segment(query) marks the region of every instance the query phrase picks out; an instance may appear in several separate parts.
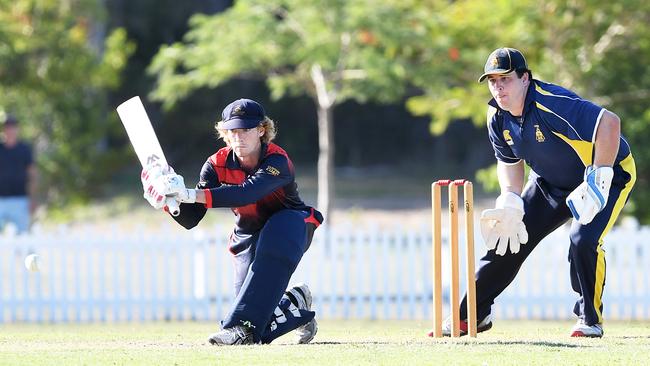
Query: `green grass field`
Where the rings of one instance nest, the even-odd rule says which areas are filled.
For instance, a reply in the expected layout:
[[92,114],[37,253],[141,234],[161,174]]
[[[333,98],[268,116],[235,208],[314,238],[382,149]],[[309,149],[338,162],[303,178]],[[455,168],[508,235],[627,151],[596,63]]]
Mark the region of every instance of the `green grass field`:
[[567,336],[572,322],[500,321],[489,331],[472,340],[466,338],[434,340],[425,336],[429,322],[401,321],[322,321],[317,337],[309,345],[293,345],[291,336],[281,338],[271,345],[217,347],[206,344],[207,335],[218,328],[212,323],[177,323],[86,325],[2,325],[0,333],[0,365],[446,365],[453,364],[476,365],[635,365],[647,364],[650,353],[650,322],[607,322],[603,339],[573,339]]

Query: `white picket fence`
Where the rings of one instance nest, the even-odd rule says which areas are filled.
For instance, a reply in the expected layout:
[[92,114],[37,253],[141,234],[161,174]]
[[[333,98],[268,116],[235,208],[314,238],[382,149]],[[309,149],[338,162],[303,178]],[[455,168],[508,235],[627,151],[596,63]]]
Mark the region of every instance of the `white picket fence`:
[[[156,235],[92,228],[70,231],[51,232],[18,237],[0,237],[0,323],[27,322],[95,322],[177,320],[219,320],[228,311],[232,298],[232,279],[231,258],[225,242],[229,228],[215,227],[209,232],[174,228]],[[431,236],[429,227],[416,230],[330,228],[329,236],[320,228],[291,281],[307,281],[314,295],[314,307],[320,318],[413,319],[431,319]],[[542,242],[524,265],[514,283],[498,298],[493,310],[497,318],[569,319],[576,296],[570,286],[567,255],[568,239],[565,228],[561,228]],[[607,238],[607,279],[604,295],[606,319],[650,319],[650,250],[647,246],[650,229],[627,230],[615,228]],[[41,272],[29,273],[22,263],[28,253],[38,253],[42,261]],[[477,259],[485,253],[478,233],[476,239]],[[448,293],[449,268],[443,268],[444,292]]]

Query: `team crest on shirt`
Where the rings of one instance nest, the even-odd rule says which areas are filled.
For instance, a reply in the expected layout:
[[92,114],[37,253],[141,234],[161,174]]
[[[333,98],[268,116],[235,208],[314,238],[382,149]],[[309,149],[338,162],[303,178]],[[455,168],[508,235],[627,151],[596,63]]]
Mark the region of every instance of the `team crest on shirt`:
[[276,168],[272,166],[267,166],[265,170],[265,171],[274,176],[278,176],[280,173],[280,171]]
[[535,137],[538,143],[539,142],[543,142],[545,141],[545,137],[539,127],[540,126],[536,124],[535,126],[534,124],[535,130]]
[[504,130],[503,132],[503,136],[505,140],[508,145],[514,145],[514,143],[509,130]]

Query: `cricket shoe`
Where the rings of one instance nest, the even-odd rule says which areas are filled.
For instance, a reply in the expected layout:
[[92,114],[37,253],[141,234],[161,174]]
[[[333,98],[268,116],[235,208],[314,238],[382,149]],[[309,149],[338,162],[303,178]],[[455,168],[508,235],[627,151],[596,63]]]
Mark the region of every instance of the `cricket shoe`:
[[[311,311],[312,299],[312,295],[307,285],[303,283],[296,284],[285,293],[298,309]],[[315,336],[318,329],[315,317],[306,324],[295,329],[296,339],[298,344],[308,344]]]
[[210,344],[215,345],[247,345],[254,344],[252,331],[248,327],[237,325],[232,327],[223,329],[218,332],[214,333],[210,335],[208,340]]
[[604,333],[601,323],[590,325],[586,324],[583,318],[579,318],[577,322],[572,329],[571,337],[580,337],[597,338],[601,338]]
[[[477,334],[491,329],[493,324],[491,314],[488,314],[477,326]],[[447,317],[443,323],[442,328],[442,335],[445,337],[451,337],[451,330],[452,326],[451,321],[451,317]],[[460,336],[464,336],[468,334],[468,324],[466,320],[460,320]],[[433,337],[433,331],[428,333],[428,337]]]

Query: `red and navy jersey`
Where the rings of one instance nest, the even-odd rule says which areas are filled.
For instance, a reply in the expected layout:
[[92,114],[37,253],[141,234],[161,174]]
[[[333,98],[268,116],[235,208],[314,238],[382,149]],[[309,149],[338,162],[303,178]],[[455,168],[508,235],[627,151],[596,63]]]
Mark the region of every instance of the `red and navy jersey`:
[[249,240],[254,240],[270,216],[283,209],[293,209],[305,212],[306,222],[310,222],[318,226],[323,220],[321,214],[304,203],[299,196],[292,163],[285,151],[276,144],[262,144],[260,162],[252,172],[243,169],[233,151],[228,147],[222,148],[207,159],[202,168],[197,189],[204,189],[207,204],[182,204],[179,216],[174,219],[188,229],[195,226],[204,216],[207,208],[226,207],[231,209],[236,217],[236,226],[232,236],[230,245],[232,253],[237,253],[251,245]]
[[[514,164],[523,159],[535,173],[554,186],[566,190],[572,190],[582,183],[585,168],[593,163],[593,152],[597,128],[605,109],[589,101],[562,87],[533,79],[527,93],[521,118],[513,116],[508,112],[500,109],[493,98],[489,103],[487,122],[489,135],[497,160],[507,164]],[[619,148],[614,165],[622,165],[625,171],[631,172],[633,163],[629,145],[621,134]]]

